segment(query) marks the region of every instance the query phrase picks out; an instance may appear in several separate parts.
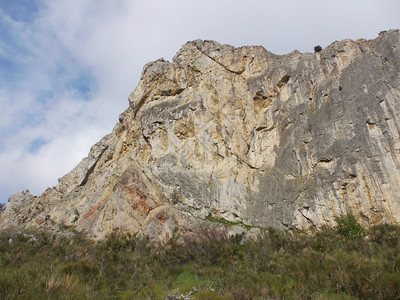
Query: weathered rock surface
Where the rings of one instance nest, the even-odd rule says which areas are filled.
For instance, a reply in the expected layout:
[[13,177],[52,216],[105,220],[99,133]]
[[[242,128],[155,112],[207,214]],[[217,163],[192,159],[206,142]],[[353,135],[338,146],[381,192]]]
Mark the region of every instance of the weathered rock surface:
[[0,227],[18,226],[23,227],[57,228],[61,225],[72,226],[96,238],[101,238],[112,231],[140,233],[163,239],[179,235],[186,239],[204,230],[210,224],[217,222],[229,223],[230,232],[255,231],[262,226],[306,228],[310,226],[333,225],[335,216],[351,212],[365,225],[380,223],[400,224],[400,34],[398,30],[391,30],[370,41],[364,40],[335,42],[320,52],[302,54],[296,51],[282,56],[275,55],[260,47],[236,48],[210,41],[195,41],[186,43],[170,63],[161,59],[145,66],[138,86],[129,97],[129,108],[122,114],[112,133],[93,146],[88,156],[76,168],[59,180],[59,184],[35,198],[26,191],[12,196],[0,218]]

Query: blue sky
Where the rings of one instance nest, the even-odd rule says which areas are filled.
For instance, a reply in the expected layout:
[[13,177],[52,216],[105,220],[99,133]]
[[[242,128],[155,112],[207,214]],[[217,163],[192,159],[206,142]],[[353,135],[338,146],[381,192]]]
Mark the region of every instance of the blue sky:
[[369,0],[337,1],[293,0],[279,1],[257,0],[240,1],[236,0],[206,0],[202,1],[180,0],[150,0],[146,1],[130,0],[0,0],[0,202],[6,202],[10,195],[27,188],[34,194],[41,194],[46,188],[57,184],[57,179],[72,169],[88,152],[91,146],[103,136],[111,131],[119,116],[127,107],[129,94],[137,85],[144,64],[161,57],[170,60],[186,41],[198,39],[208,39],[237,46],[250,45],[262,45],[268,50],[277,54],[284,54],[296,49],[302,52],[312,52],[315,45],[326,46],[335,40],[364,38],[369,39],[375,38],[381,30],[400,27],[400,0]]

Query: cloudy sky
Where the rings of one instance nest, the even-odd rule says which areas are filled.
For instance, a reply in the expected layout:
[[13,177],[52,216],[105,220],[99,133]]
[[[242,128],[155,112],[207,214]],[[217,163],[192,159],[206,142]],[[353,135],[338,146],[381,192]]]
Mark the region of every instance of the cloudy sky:
[[103,136],[111,131],[119,116],[128,107],[128,95],[137,85],[144,64],[162,57],[170,60],[183,44],[190,40],[207,39],[238,46],[249,45],[262,45],[268,50],[277,54],[284,54],[296,49],[302,52],[312,52],[315,45],[327,46],[335,40],[364,38],[374,39],[382,29],[400,28],[400,0],[338,0],[334,1],[294,0],[241,0],[145,0],[0,0],[0,202],[6,202],[10,195],[27,188],[34,194],[41,194],[47,187],[57,184],[57,179],[72,169],[88,152],[91,146]]

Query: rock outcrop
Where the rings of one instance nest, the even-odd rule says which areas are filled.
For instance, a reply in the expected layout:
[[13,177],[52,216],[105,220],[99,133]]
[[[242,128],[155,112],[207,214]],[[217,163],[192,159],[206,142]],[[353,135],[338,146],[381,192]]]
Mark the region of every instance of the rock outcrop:
[[279,228],[306,228],[310,226],[334,225],[336,216],[351,212],[365,225],[380,223],[400,224],[400,32],[392,29],[373,40],[347,40],[336,42],[319,52],[302,54],[296,51],[282,56],[275,55],[260,47],[246,47],[236,48],[211,41],[198,40],[185,44],[171,62],[161,59],[146,65],[138,86],[129,97],[129,107],[121,116],[113,131],[92,147],[88,156],[68,174],[61,178],[58,185],[48,189],[39,198],[26,191],[12,196],[0,218],[0,227],[19,227],[58,228],[71,226],[98,239],[113,231],[139,233],[162,239],[173,237],[190,238],[214,223],[228,224],[228,232],[255,231],[259,228],[271,226]]

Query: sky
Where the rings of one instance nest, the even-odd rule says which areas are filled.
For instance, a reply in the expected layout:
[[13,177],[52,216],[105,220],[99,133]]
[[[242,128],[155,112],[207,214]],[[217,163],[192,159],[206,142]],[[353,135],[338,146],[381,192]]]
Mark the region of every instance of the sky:
[[339,0],[333,1],[315,0],[241,0],[145,0],[0,0],[0,202],[5,203],[10,195],[28,188],[34,195],[39,195],[48,187],[56,185],[58,179],[74,168],[88,153],[91,146],[111,131],[118,120],[118,115],[128,107],[128,95],[137,87],[144,64],[162,57],[171,61],[176,52],[188,41],[199,39],[213,40],[234,46],[259,45],[276,54],[285,54],[295,50],[312,53],[315,45],[327,46],[336,40],[365,38],[370,39],[377,37],[380,31],[400,28],[400,0]]

